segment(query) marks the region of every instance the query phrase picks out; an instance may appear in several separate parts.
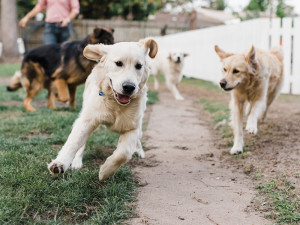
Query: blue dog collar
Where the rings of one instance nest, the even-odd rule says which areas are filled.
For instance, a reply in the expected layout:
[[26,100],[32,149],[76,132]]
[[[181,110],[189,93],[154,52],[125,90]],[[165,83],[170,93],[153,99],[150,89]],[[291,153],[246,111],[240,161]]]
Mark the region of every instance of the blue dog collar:
[[99,96],[104,96],[105,95],[103,91],[101,90],[99,90]]

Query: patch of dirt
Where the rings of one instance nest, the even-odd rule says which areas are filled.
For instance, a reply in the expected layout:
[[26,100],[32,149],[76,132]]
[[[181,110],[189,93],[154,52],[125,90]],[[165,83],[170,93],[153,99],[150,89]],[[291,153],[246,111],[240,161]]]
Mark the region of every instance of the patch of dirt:
[[3,77],[5,78],[0,78],[0,84],[3,85],[8,85],[10,81],[11,77]]
[[[251,182],[241,170],[232,172],[232,168],[222,168],[220,159],[222,152],[214,146],[215,135],[210,130],[210,121],[200,108],[198,96],[184,94],[185,101],[175,101],[169,93],[160,93],[160,103],[153,105],[146,132],[146,146],[156,147],[147,151],[145,162],[149,156],[160,163],[153,167],[139,165],[133,168],[141,185],[138,195],[137,209],[139,217],[132,219],[127,223],[132,224],[226,224],[268,224],[267,220],[260,214],[248,207],[255,196],[256,192]],[[195,89],[195,93],[201,93]],[[212,96],[208,92],[206,96]]]
[[[274,101],[269,110],[266,120],[262,123],[258,123],[258,135],[253,135],[249,134],[244,130],[245,153],[236,157],[229,154],[230,147],[228,147],[228,142],[233,141],[233,137],[221,139],[219,132],[216,129],[215,125],[211,124],[210,128],[211,132],[215,134],[214,146],[219,149],[222,153],[219,158],[222,167],[234,171],[241,171],[249,177],[255,184],[266,183],[274,179],[281,180],[286,179],[292,182],[296,189],[296,193],[300,194],[300,176],[299,178],[300,165],[299,161],[300,155],[300,96],[282,95]],[[230,94],[223,92],[215,92],[206,90],[200,87],[182,84],[182,90],[187,93],[197,96],[199,98],[208,98],[220,103],[229,104],[230,98]],[[263,212],[267,212],[268,208],[256,198],[251,203],[249,207],[253,210]],[[246,117],[243,124],[245,128]],[[285,177],[281,177],[284,173]],[[255,178],[259,175],[259,179]]]

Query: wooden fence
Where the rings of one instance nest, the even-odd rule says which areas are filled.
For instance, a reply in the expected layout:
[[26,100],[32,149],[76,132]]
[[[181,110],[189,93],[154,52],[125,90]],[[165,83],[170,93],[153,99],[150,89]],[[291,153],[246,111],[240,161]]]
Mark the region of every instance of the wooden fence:
[[[115,36],[115,42],[126,41],[136,41],[142,38],[150,36],[159,36],[161,31],[165,24],[161,23],[151,22],[130,21],[118,20],[77,20],[72,23],[73,30],[72,28],[71,39],[73,40],[78,39],[82,39],[89,34],[92,33],[93,29],[98,26],[107,26],[115,29],[114,38]],[[20,37],[23,37],[25,44],[27,50],[42,44],[43,36],[43,32],[44,28],[42,23],[39,23],[35,21],[31,21],[26,29],[22,28],[19,28]],[[190,27],[184,24],[175,24],[171,25],[168,25],[167,34],[177,33],[180,32],[185,31]]]

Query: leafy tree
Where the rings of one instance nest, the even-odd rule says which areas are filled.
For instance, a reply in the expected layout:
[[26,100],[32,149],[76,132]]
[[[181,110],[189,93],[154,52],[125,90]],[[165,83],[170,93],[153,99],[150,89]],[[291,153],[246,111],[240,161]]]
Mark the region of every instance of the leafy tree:
[[281,18],[288,16],[292,16],[293,14],[293,10],[294,8],[288,5],[287,6],[285,2],[283,1],[285,0],[278,0],[278,3],[276,9],[276,15]]
[[[114,1],[108,0],[80,0],[80,14],[83,15],[83,18],[90,19],[109,19],[115,16],[120,16],[124,18],[124,19],[143,20],[147,19],[148,15],[153,13],[159,9],[163,7],[166,1],[160,0],[118,0]],[[38,0],[17,0],[18,4],[18,15],[20,19],[35,6]]]
[[21,18],[23,17],[37,4],[38,0],[17,0],[17,9],[18,17]]
[[227,7],[226,6],[225,0],[210,0],[209,4],[209,8],[217,10],[223,10]]
[[251,0],[248,5],[247,4],[246,10],[252,11],[256,11],[263,12],[267,10],[269,4],[269,0]]

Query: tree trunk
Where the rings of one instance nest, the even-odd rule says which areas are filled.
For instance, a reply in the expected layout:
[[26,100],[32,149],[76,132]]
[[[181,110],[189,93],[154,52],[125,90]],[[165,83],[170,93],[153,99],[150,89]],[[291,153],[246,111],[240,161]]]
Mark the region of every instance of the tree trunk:
[[11,58],[16,57],[19,55],[18,50],[17,40],[18,36],[17,23],[17,17],[16,0],[1,0],[1,19],[2,37],[3,49],[2,56],[7,58]]

